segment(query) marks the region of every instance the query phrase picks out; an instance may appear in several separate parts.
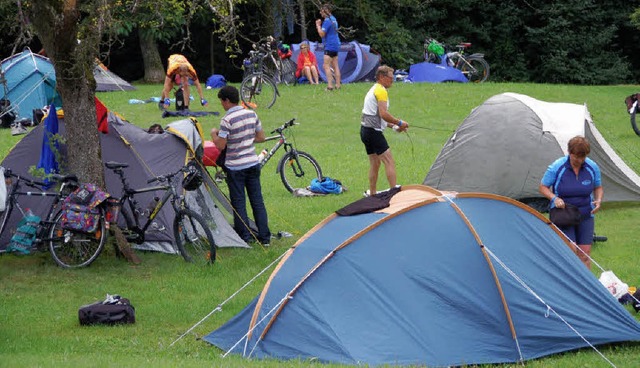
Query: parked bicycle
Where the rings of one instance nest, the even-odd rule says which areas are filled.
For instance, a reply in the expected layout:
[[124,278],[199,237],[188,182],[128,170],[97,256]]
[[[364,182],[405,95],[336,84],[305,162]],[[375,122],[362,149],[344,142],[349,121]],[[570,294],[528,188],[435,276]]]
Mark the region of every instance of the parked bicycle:
[[484,54],[480,53],[474,53],[468,56],[464,52],[473,45],[467,42],[458,44],[455,47],[456,50],[451,46],[441,43],[436,40],[431,38],[427,38],[424,45],[425,61],[433,63],[440,63],[444,57],[448,65],[461,71],[470,82],[481,83],[487,80],[490,74],[490,67],[488,63],[484,58]]
[[[19,211],[20,217],[24,218],[28,211],[21,204],[19,198],[24,197],[50,197],[53,201],[47,212],[41,216],[36,228],[33,244],[35,250],[45,251],[47,245],[55,262],[62,267],[69,268],[84,267],[89,265],[99,256],[103,249],[106,241],[106,233],[107,225],[104,215],[104,207],[99,207],[99,218],[95,232],[89,232],[77,231],[63,227],[63,212],[61,208],[61,202],[79,186],[76,175],[60,175],[54,174],[50,177],[59,184],[57,191],[46,191],[47,184],[29,179],[14,173],[9,168],[5,168],[6,181],[10,189],[8,191],[5,210],[1,215],[0,224],[0,235],[7,231],[11,216],[15,210]],[[22,189],[23,185],[35,189],[34,191]]]
[[309,186],[313,178],[322,179],[322,173],[321,168],[317,161],[309,154],[305,152],[297,150],[294,143],[289,142],[284,132],[289,128],[297,124],[294,119],[290,120],[269,133],[272,134],[277,133],[277,135],[267,137],[265,141],[277,140],[276,144],[268,151],[264,150],[261,154],[261,167],[264,167],[278,150],[284,146],[285,153],[277,164],[277,170],[285,187],[289,192],[293,192],[297,188],[305,188]]
[[[196,189],[202,182],[202,177],[197,167],[189,164],[172,173],[158,176],[149,180],[148,185],[158,181],[159,185],[136,189],[132,188],[126,178],[123,169],[129,167],[128,163],[108,162],[104,165],[118,175],[122,184],[123,190],[119,200],[120,213],[124,218],[126,226],[123,232],[127,241],[142,244],[145,240],[146,233],[165,204],[170,201],[175,213],[173,225],[173,232],[177,249],[186,261],[205,264],[215,262],[216,252],[216,245],[210,227],[216,224],[208,224],[202,216],[187,207],[184,195],[178,192],[178,180],[183,179],[182,187],[189,190]],[[141,193],[157,192],[155,191],[163,191],[162,197],[155,197],[153,208],[144,209],[134,196]]]
[[261,107],[270,108],[275,103],[276,99],[280,94],[276,84],[282,83],[287,84],[294,84],[296,80],[295,75],[295,66],[290,59],[281,57],[273,37],[269,37],[253,45],[254,50],[249,51],[249,58],[245,59],[244,64],[245,72],[243,80],[241,84],[240,93],[241,99],[246,107],[253,109]]

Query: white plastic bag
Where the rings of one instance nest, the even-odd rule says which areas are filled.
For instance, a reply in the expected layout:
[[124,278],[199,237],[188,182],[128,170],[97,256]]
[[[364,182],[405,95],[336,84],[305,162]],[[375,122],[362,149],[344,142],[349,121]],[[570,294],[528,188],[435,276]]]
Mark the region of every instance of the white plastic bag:
[[600,276],[599,280],[603,286],[605,286],[614,297],[618,299],[627,294],[629,289],[628,284],[623,283],[612,271],[604,271]]
[[6,204],[7,191],[5,181],[4,173],[5,169],[4,168],[0,166],[0,212],[2,212],[5,210]]

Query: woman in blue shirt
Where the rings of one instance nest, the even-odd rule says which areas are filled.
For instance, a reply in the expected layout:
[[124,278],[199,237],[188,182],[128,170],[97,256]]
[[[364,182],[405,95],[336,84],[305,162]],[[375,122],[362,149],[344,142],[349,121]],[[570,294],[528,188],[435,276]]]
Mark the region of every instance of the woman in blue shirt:
[[581,136],[577,136],[568,141],[568,149],[569,155],[558,159],[549,166],[542,179],[539,188],[540,193],[550,200],[550,207],[564,208],[566,204],[571,204],[579,208],[581,215],[581,220],[578,225],[558,228],[583,251],[576,251],[579,257],[586,266],[590,269],[590,252],[593,239],[594,227],[594,215],[600,208],[604,192],[601,182],[601,174],[598,165],[586,156],[590,153],[590,145],[587,139]]
[[316,21],[316,26],[318,34],[322,37],[322,41],[324,45],[324,50],[323,67],[328,85],[327,90],[339,89],[341,86],[341,75],[338,60],[338,53],[340,49],[340,42],[338,34],[338,24],[336,19],[331,13],[331,9],[329,4],[324,4],[320,9],[320,14],[324,20],[318,19]]

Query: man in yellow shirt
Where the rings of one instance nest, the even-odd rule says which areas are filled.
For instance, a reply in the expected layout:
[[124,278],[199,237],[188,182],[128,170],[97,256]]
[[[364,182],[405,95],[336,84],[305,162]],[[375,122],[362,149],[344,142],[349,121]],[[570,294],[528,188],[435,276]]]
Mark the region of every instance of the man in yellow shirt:
[[362,112],[361,130],[360,135],[370,161],[369,180],[369,195],[375,195],[379,170],[381,163],[384,163],[386,176],[389,183],[390,188],[396,187],[397,182],[395,164],[390,148],[383,134],[384,129],[388,127],[401,132],[406,131],[410,125],[407,122],[395,117],[388,112],[389,102],[387,89],[391,87],[394,79],[394,71],[391,67],[384,65],[378,68],[376,72],[376,82],[368,92],[364,99],[364,106]]

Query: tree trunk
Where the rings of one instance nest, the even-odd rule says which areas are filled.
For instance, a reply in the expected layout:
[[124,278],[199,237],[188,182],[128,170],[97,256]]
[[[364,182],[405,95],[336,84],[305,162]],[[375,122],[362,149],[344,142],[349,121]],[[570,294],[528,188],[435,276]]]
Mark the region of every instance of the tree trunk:
[[306,26],[307,26],[306,21],[306,13],[304,4],[304,0],[298,0],[299,11],[301,31],[301,41],[308,40]]
[[[58,90],[64,105],[64,117],[67,157],[62,166],[67,168],[67,172],[76,174],[81,181],[93,183],[104,188],[104,180],[94,98],[96,85],[93,70],[98,48],[99,34],[80,32],[79,20],[82,14],[77,3],[71,0],[42,0],[34,2],[31,14],[32,24],[54,66]],[[87,36],[80,40],[76,37],[81,33]]]
[[144,29],[138,29],[139,40],[143,59],[145,73],[144,76],[144,81],[150,83],[163,83],[165,76],[164,68],[161,59],[157,46],[156,41],[151,32],[149,32]]

